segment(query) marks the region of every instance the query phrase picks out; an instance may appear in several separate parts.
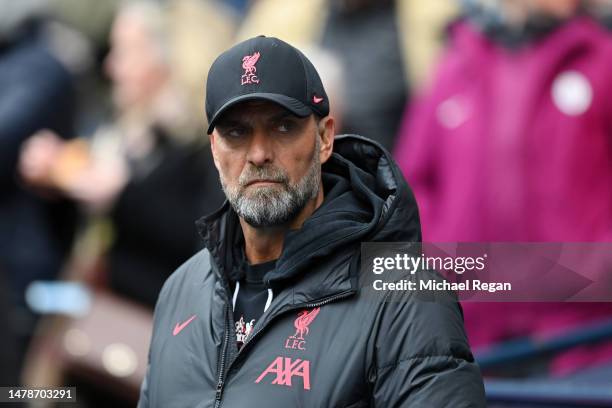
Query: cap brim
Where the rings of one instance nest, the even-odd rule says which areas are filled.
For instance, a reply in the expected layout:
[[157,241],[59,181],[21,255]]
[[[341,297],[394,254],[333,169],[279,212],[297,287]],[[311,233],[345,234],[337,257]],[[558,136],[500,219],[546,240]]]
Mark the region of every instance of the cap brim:
[[252,100],[265,100],[276,103],[285,108],[297,116],[302,117],[308,116],[313,113],[311,109],[298,100],[285,95],[269,93],[252,93],[250,94],[242,95],[232,99],[227,102],[219,108],[210,121],[207,133],[211,134],[217,121],[225,111],[239,103]]

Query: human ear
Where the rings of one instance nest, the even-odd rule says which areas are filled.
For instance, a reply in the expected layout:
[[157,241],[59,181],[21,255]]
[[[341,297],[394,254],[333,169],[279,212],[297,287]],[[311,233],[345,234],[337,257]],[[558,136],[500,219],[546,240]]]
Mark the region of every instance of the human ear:
[[318,128],[318,134],[321,140],[319,155],[321,163],[325,163],[329,158],[333,151],[333,145],[335,134],[335,119],[331,116],[326,116],[319,121]]

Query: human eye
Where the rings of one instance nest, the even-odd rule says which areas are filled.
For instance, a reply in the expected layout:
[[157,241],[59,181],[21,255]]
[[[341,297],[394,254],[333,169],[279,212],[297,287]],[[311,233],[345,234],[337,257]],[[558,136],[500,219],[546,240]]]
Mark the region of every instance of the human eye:
[[297,126],[296,125],[294,121],[290,120],[281,120],[275,124],[275,130],[280,133],[287,134],[291,133],[295,131]]
[[228,127],[220,128],[220,132],[223,137],[228,139],[237,140],[242,138],[246,136],[247,132],[247,128],[240,126],[232,126]]

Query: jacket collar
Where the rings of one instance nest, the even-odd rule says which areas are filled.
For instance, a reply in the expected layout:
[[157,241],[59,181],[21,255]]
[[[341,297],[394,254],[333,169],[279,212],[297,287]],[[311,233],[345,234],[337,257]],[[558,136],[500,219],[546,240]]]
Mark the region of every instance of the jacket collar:
[[[357,292],[357,263],[350,264],[354,256],[359,256],[359,247],[346,248],[346,249],[327,259],[321,259],[308,270],[285,279],[272,279],[268,276],[265,277],[266,283],[274,289],[275,299],[280,299],[282,294],[284,298],[283,304],[291,306],[316,302],[345,292]],[[200,219],[196,223],[205,245],[211,256],[211,264],[213,272],[227,289],[229,293],[237,280],[241,279],[244,275],[244,241],[238,217],[227,200],[223,206],[213,213]],[[272,271],[278,276],[283,276],[283,271]],[[299,230],[294,233],[299,234]]]

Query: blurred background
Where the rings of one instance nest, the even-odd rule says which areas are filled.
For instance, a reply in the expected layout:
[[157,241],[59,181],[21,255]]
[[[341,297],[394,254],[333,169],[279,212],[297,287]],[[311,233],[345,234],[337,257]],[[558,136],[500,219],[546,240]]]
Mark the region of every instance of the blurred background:
[[[0,0],[0,345],[0,385],[78,386],[78,407],[135,406],[146,363],[153,309],[160,287],[171,272],[201,247],[193,221],[217,208],[223,200],[205,132],[204,95],[206,74],[215,57],[233,44],[259,34],[276,36],[303,50],[320,72],[342,133],[358,133],[378,141],[394,155],[417,196],[425,241],[612,242],[612,0],[86,0]],[[612,406],[612,303],[463,303],[468,338],[486,377],[487,394],[491,407]]]

